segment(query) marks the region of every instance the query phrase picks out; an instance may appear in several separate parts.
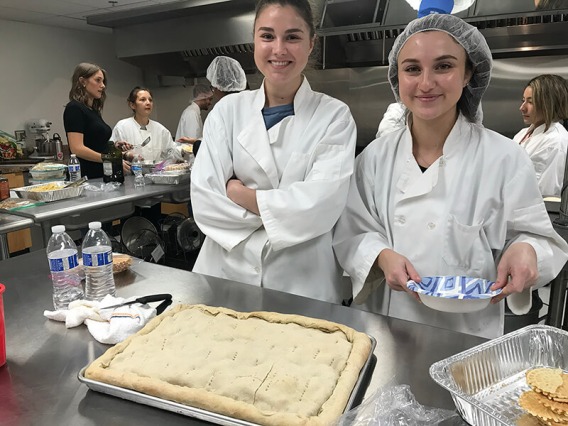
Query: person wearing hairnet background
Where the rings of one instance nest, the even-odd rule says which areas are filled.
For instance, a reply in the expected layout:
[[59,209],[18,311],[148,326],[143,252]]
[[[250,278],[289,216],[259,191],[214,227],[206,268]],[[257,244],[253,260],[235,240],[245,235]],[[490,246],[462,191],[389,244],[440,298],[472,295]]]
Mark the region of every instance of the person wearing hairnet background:
[[232,58],[224,56],[218,56],[213,59],[206,72],[206,78],[210,81],[213,92],[213,102],[215,103],[228,94],[241,92],[247,88],[247,82],[245,73],[238,61]]
[[211,88],[206,85],[198,84],[193,87],[193,99],[191,104],[182,112],[176,133],[176,141],[183,142],[191,142],[196,139],[201,139],[203,130],[203,123],[201,115],[201,111],[207,111],[211,106],[213,95]]
[[[433,14],[412,21],[398,37],[389,56],[389,80],[396,99],[401,101],[409,111],[407,126],[373,141],[357,158],[346,208],[334,231],[334,249],[339,261],[352,280],[354,305],[389,316],[490,338],[502,335],[504,328],[504,304],[500,301],[506,296],[510,307],[515,314],[527,313],[531,305],[531,287],[543,286],[558,274],[568,258],[568,245],[553,229],[541,196],[531,161],[518,144],[481,126],[479,106],[482,96],[489,83],[492,64],[491,54],[485,39],[475,27],[452,15]],[[459,275],[496,281],[492,288],[503,290],[485,310],[469,313],[447,313],[431,309],[417,301],[417,296],[406,287],[409,280],[420,282],[423,276]]]

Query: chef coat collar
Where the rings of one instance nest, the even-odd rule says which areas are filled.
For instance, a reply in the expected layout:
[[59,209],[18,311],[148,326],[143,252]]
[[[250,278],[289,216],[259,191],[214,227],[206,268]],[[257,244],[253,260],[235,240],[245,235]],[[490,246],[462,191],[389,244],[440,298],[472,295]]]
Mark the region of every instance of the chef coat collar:
[[[306,104],[307,94],[311,92],[311,87],[306,77],[302,75],[303,80],[299,88],[294,97],[293,101],[295,114],[301,114],[300,112],[301,108]],[[262,83],[256,94],[255,98],[253,102],[253,107],[260,112],[264,108],[266,101],[265,90],[264,85],[265,81],[264,79]]]

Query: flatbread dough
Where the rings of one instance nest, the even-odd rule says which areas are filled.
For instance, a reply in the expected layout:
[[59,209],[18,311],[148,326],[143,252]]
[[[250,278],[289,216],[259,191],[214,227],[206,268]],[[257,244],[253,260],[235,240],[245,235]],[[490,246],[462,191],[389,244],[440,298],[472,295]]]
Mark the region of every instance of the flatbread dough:
[[111,348],[86,369],[85,376],[90,379],[130,389],[231,417],[266,425],[286,426],[299,425],[328,425],[343,413],[361,370],[370,355],[371,343],[368,336],[343,325],[307,317],[266,312],[245,313],[202,305],[179,305],[155,318],[140,331],[123,342]]

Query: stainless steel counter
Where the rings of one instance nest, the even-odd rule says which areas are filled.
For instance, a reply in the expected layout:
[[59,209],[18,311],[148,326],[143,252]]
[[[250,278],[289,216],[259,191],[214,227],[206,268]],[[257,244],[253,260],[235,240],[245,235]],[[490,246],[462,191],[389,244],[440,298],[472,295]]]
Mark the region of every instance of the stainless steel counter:
[[[66,330],[63,323],[50,321],[43,317],[44,309],[53,309],[47,261],[44,252],[34,252],[0,262],[0,280],[6,287],[4,298],[7,343],[7,364],[0,368],[0,425],[124,425],[128,424],[145,425],[165,424],[172,425],[207,424],[201,421],[90,391],[76,379],[78,371],[104,352],[109,347],[95,341],[84,326]],[[116,276],[118,295],[126,297],[156,293],[172,293],[174,303],[201,303],[244,311],[263,310],[300,314],[343,323],[374,336],[377,341],[375,353],[377,362],[366,395],[385,384],[408,384],[420,403],[430,406],[453,409],[454,405],[448,392],[436,385],[429,377],[428,369],[434,362],[483,342],[481,338],[380,316],[355,309],[331,304],[247,285],[214,278],[144,262],[136,262],[130,270]]]
[[6,234],[9,232],[11,232],[26,228],[32,225],[34,223],[31,219],[18,216],[6,213],[0,213],[0,260],[8,259],[9,255],[9,249]]
[[[64,224],[70,230],[86,227],[90,221],[109,221],[133,214],[135,206],[150,206],[162,202],[187,202],[189,198],[189,185],[158,185],[149,183],[144,187],[134,188],[134,176],[127,176],[124,183],[117,190],[106,192],[84,191],[81,197],[57,201],[16,211],[12,214],[32,219],[34,223],[40,225],[42,232],[41,239],[42,245],[33,248],[45,247],[51,233],[51,225]],[[93,184],[103,183],[101,178],[88,181]],[[37,243],[36,239],[32,238],[35,247]]]

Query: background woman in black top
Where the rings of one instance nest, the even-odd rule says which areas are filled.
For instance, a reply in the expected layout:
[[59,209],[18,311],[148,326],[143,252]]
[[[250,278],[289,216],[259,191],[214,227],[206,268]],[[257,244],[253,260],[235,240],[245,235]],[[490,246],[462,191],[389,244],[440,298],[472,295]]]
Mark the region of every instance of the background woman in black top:
[[63,118],[66,133],[70,151],[78,157],[80,162],[82,175],[91,179],[103,177],[103,171],[101,154],[106,151],[107,143],[111,137],[112,129],[103,120],[101,114],[106,97],[105,89],[107,81],[105,71],[97,65],[89,63],[80,63],[75,69],[72,79],[72,85],[69,95],[70,102],[66,105]]

